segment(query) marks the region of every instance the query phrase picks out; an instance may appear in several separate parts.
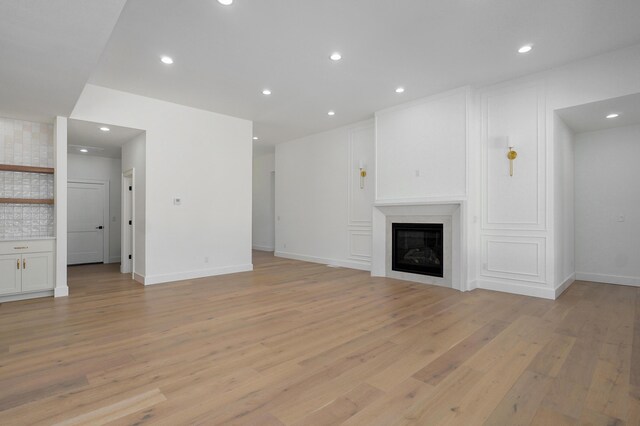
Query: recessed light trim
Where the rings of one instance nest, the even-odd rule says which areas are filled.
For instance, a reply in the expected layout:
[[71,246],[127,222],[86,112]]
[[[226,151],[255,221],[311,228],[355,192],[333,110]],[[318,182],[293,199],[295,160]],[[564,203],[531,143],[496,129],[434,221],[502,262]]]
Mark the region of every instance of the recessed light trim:
[[269,89],[264,89],[262,92],[262,94],[267,96],[272,94],[271,90]]
[[101,126],[103,127],[100,127],[100,130],[104,132],[109,132],[110,130],[110,128],[105,126]]
[[88,149],[83,148],[79,150],[80,152],[84,153],[88,153]]
[[162,60],[160,61],[166,65],[170,65],[174,63],[173,58],[172,58],[168,56],[162,56],[160,60]]
[[399,93],[404,93],[405,90],[404,87],[397,87],[395,90],[395,92],[401,94]]
[[232,4],[233,2],[233,0],[218,0],[218,1],[221,5],[228,6]]
[[531,44],[521,46],[518,50],[518,53],[524,54],[532,51],[533,47]]
[[607,119],[611,119],[618,118],[620,115],[617,113],[611,113],[606,116]]
[[330,59],[333,61],[338,61],[342,59],[342,55],[338,52],[334,52],[330,55]]
[[335,114],[335,111],[331,110],[327,112],[327,115],[332,116],[336,115]]
[[256,136],[255,135],[252,139],[255,141],[259,140],[260,139]]

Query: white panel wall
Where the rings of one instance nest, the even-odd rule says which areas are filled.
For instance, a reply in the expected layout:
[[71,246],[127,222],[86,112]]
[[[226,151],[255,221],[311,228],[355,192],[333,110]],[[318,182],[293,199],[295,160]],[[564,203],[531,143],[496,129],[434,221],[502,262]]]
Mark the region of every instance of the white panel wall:
[[631,126],[587,133],[577,134],[575,145],[575,192],[576,214],[575,218],[577,279],[632,285],[640,285],[640,168],[637,163],[640,153],[640,126]]
[[105,181],[109,181],[109,210],[110,214],[108,220],[110,221],[109,236],[109,262],[119,262],[121,254],[121,186],[122,164],[121,159],[116,159],[103,157],[84,155],[68,154],[68,179],[84,179]]
[[[146,258],[145,283],[157,283],[247,270],[251,270],[252,125],[249,121],[92,85],[87,84],[72,114],[72,118],[146,130]],[[182,205],[174,205],[172,200],[177,197],[182,199]]]
[[460,89],[439,95],[378,112],[376,118],[377,200],[452,198],[462,198],[466,196],[467,158],[467,110],[469,93],[467,89]]
[[[548,281],[547,270],[548,237],[546,211],[546,153],[544,92],[538,83],[510,83],[482,90],[481,102],[482,186],[480,190],[482,196],[480,240],[480,273],[477,283],[478,287],[553,298],[553,288]],[[514,174],[510,176],[507,155],[509,145],[513,145],[518,154],[514,164]]]
[[[276,254],[280,256],[363,269],[370,269],[371,247],[371,216],[373,200],[375,172],[374,163],[374,127],[371,120],[350,126],[310,136],[276,146]],[[361,160],[367,169],[364,188],[360,188],[358,169]]]
[[271,180],[274,179],[275,165],[275,153],[269,153],[267,154],[254,157],[253,162],[253,194],[252,225],[252,244],[254,249],[268,251],[274,251],[275,247],[275,182]]
[[135,194],[134,219],[135,227],[134,243],[135,247],[134,266],[133,271],[137,279],[144,280],[146,269],[146,178],[146,135],[144,132],[122,146],[122,168],[121,172],[126,172],[133,169],[135,174],[134,179]]

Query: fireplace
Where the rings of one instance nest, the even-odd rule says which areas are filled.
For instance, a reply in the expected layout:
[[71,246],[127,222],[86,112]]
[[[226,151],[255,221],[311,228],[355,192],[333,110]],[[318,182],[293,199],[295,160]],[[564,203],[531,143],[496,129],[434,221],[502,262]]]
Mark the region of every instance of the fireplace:
[[443,224],[423,223],[392,223],[392,270],[397,271],[439,277],[444,277],[444,250],[443,243],[444,237]]

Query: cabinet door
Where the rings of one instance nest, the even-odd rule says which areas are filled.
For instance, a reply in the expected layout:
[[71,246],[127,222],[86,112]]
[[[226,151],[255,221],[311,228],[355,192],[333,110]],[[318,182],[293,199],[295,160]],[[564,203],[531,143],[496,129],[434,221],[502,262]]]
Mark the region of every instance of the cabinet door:
[[21,266],[21,256],[12,254],[10,255],[0,255],[0,294],[4,294],[19,293],[21,290],[20,284]]
[[22,254],[22,292],[45,290],[49,290],[53,289],[53,257],[52,253],[35,253],[31,254]]

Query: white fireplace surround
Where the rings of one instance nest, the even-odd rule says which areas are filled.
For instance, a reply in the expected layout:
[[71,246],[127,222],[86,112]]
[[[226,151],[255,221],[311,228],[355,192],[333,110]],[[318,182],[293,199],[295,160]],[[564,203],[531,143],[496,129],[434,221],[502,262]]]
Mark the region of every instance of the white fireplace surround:
[[[463,233],[461,217],[463,202],[459,200],[449,202],[427,203],[404,203],[382,202],[374,204],[373,211],[373,227],[372,276],[387,277],[416,282],[447,287],[462,290],[467,290],[463,284],[464,269],[461,240]],[[396,271],[392,270],[392,223],[436,223],[443,224],[444,263],[444,277],[439,277]]]

